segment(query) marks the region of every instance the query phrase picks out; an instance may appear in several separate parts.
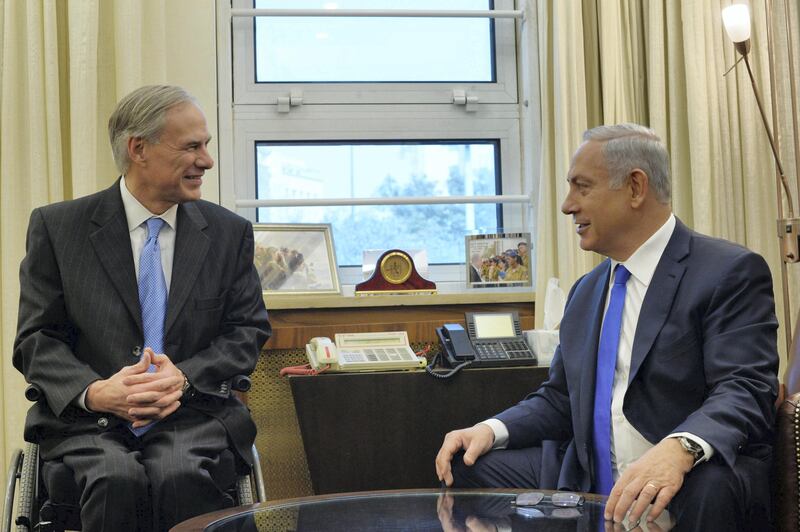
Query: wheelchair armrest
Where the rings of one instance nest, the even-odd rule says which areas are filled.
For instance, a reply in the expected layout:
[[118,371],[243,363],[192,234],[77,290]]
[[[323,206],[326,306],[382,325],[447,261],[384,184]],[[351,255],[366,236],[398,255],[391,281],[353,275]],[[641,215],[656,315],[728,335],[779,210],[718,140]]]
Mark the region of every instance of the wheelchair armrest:
[[237,375],[231,379],[231,388],[236,391],[244,392],[248,392],[251,388],[252,382],[249,376],[245,375]]
[[24,394],[25,398],[32,402],[35,402],[42,398],[43,394],[41,390],[37,385],[33,384],[29,384],[26,388]]

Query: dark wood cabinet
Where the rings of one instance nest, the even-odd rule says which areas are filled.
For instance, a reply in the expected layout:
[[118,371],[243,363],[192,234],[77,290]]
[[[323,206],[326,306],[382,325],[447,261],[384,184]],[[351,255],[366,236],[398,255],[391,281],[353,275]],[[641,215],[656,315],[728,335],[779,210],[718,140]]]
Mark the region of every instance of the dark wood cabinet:
[[538,387],[548,374],[546,367],[467,368],[451,379],[437,379],[420,370],[395,372],[332,374],[290,377],[290,384],[314,493],[318,494],[383,489],[439,487],[433,463],[444,436],[448,431],[473,425],[513,405]]

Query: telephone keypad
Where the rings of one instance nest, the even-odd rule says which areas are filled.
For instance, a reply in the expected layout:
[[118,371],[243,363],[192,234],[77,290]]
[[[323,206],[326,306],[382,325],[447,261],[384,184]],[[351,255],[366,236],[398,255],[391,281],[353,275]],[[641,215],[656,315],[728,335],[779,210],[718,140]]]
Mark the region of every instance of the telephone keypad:
[[473,365],[485,365],[489,366],[506,365],[523,365],[536,364],[536,359],[534,354],[530,350],[524,341],[516,340],[509,340],[484,343],[475,343],[474,348],[477,354]]
[[396,361],[402,361],[409,360],[410,356],[406,349],[396,348],[366,348],[366,349],[354,351],[340,350],[339,355],[342,360],[349,363],[357,363],[366,361],[373,362]]

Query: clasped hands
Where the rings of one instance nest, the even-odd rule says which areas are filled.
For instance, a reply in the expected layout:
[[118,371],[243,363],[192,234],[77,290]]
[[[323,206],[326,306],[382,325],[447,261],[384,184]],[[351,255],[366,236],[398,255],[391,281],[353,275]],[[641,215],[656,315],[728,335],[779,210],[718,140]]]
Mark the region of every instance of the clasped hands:
[[[86,406],[90,411],[110,413],[131,422],[133,429],[144,426],[155,420],[164,419],[176,411],[180,406],[184,376],[181,370],[174,365],[167,355],[154,353],[152,349],[147,347],[137,364],[125,367],[107,379],[95,381],[89,385],[85,399]],[[156,367],[155,371],[147,372],[151,363]]]

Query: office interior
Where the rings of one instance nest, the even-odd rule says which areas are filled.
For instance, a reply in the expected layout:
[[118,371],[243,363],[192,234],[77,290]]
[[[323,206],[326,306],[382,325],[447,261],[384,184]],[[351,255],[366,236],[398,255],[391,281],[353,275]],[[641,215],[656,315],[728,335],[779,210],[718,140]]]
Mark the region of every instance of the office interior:
[[[225,0],[191,0],[108,2],[96,0],[40,1],[0,0],[0,226],[1,346],[0,466],[4,472],[12,451],[22,446],[25,415],[24,380],[11,364],[19,291],[19,265],[25,251],[25,228],[32,208],[102,190],[117,177],[106,135],[106,121],[117,100],[138,86],[157,83],[178,84],[194,95],[207,116],[216,166],[206,174],[202,195],[257,222],[257,209],[245,200],[258,199],[254,176],[258,142],[300,141],[474,139],[494,142],[502,162],[502,194],[530,199],[500,207],[512,231],[530,233],[533,279],[524,287],[471,289],[465,281],[465,258],[447,268],[430,267],[430,277],[442,287],[436,294],[355,296],[360,268],[340,269],[341,293],[331,295],[279,293],[264,295],[275,331],[257,368],[249,398],[257,421],[270,499],[311,495],[313,490],[290,387],[279,368],[304,362],[304,346],[312,336],[404,329],[415,348],[437,342],[434,329],[473,310],[518,312],[524,329],[543,328],[543,297],[549,280],[556,277],[564,290],[603,258],[580,250],[571,220],[560,212],[570,159],[586,128],[605,123],[636,122],[654,128],[670,149],[674,214],[696,231],[735,241],[765,256],[773,274],[782,377],[794,348],[786,342],[785,330],[794,330],[800,305],[800,265],[783,263],[776,228],[780,203],[785,215],[787,200],[777,181],[775,160],[743,61],[727,74],[740,57],[723,26],[721,9],[740,0],[563,0],[496,0],[484,6],[519,14],[491,19],[492,71],[489,82],[437,82],[424,89],[412,82],[347,84],[314,82],[250,83],[241,71],[252,58],[253,18],[232,13],[236,8],[253,8],[253,3]],[[800,83],[800,7],[792,0],[749,0],[752,28],[749,58],[779,151],[798,213],[797,88]],[[336,10],[336,2],[304,2],[302,6]],[[342,63],[359,60],[355,53],[336,58]],[[383,63],[406,62],[394,55],[383,57]],[[438,447],[439,441],[418,441],[417,446]],[[386,246],[403,248],[406,243],[394,240]],[[418,404],[427,406],[424,387]],[[439,386],[432,378],[424,386]]]

